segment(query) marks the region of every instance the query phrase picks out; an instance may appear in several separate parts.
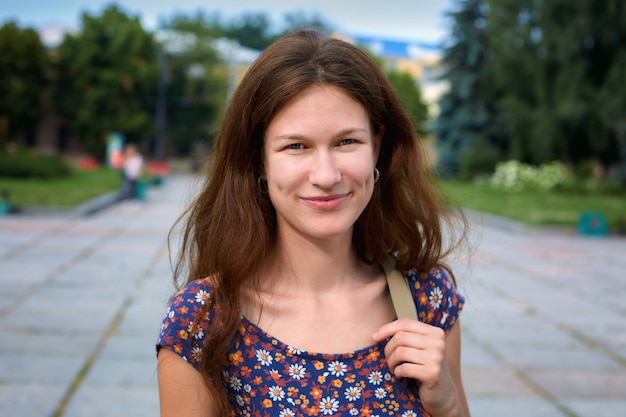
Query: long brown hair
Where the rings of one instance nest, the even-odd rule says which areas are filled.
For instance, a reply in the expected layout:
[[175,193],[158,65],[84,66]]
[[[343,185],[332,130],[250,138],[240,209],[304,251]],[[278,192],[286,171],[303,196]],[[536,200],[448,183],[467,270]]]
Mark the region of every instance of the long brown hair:
[[299,30],[284,36],[266,49],[249,69],[231,99],[216,137],[209,174],[197,197],[179,220],[183,227],[182,244],[175,270],[175,281],[179,287],[201,277],[209,277],[215,289],[196,323],[212,308],[211,324],[206,334],[201,356],[200,368],[220,415],[227,415],[229,408],[227,392],[222,376],[229,347],[240,320],[240,293],[243,283],[253,278],[272,248],[276,231],[274,210],[268,197],[260,191],[257,180],[263,171],[263,135],[273,116],[294,97],[312,85],[330,85],[340,88],[364,106],[369,115],[374,135],[383,132],[378,163],[380,177],[371,200],[355,226],[353,242],[360,257],[367,263],[378,263],[388,254],[393,254],[400,270],[424,270],[443,265],[443,259],[451,247],[445,241],[444,227],[459,218],[433,180],[425,150],[399,100],[384,74],[368,55],[348,42],[326,37],[314,30]]

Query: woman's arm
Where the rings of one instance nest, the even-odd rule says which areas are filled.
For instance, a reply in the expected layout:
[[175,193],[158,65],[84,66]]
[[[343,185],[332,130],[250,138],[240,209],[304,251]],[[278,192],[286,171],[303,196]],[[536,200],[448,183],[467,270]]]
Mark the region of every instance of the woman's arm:
[[158,363],[157,368],[160,405],[160,417],[210,417],[216,415],[210,396],[200,373],[182,358],[167,348],[160,348],[158,355]]
[[445,355],[448,363],[448,367],[453,380],[456,386],[463,409],[466,417],[470,417],[469,405],[468,404],[462,380],[461,365],[461,326],[458,319],[455,324],[451,329],[446,336],[446,344]]

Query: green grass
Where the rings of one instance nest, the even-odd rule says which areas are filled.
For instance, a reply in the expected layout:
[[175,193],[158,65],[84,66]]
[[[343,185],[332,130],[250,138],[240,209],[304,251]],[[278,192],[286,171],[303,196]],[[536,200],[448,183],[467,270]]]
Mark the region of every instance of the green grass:
[[610,229],[614,229],[626,220],[626,192],[619,195],[612,195],[597,193],[582,194],[559,192],[547,192],[526,190],[518,192],[510,192],[496,189],[486,184],[443,181],[442,186],[463,208],[489,213],[508,218],[530,225],[573,226],[577,225],[581,214],[585,212],[599,213],[605,215]]
[[95,170],[83,171],[74,170],[71,176],[65,178],[45,180],[39,179],[17,179],[0,177],[0,190],[8,190],[11,206],[75,206],[106,193],[120,189],[122,182],[121,173],[116,170],[105,168],[100,168]]

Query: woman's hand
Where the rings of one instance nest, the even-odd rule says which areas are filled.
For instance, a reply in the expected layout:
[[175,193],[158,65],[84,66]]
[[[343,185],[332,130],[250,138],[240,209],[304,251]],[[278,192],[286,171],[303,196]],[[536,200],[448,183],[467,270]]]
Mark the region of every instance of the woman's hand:
[[[449,368],[448,352],[460,352],[460,347],[451,350],[446,347],[446,335],[442,329],[417,321],[403,318],[381,326],[373,336],[374,340],[378,342],[390,338],[385,348],[385,353],[388,365],[393,374],[398,378],[411,378],[419,382],[419,397],[426,411],[432,416],[463,416],[468,415],[462,387],[458,387]],[[452,338],[460,341],[460,337]],[[456,364],[460,361],[452,360]],[[461,330],[452,328],[457,332]]]

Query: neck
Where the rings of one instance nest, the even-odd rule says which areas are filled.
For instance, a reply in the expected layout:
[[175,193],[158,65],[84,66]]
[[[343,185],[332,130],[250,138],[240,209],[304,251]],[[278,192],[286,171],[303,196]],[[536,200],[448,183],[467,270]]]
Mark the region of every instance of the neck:
[[296,241],[292,240],[287,241],[279,239],[277,243],[273,254],[266,265],[263,281],[270,282],[277,287],[301,291],[323,292],[349,285],[359,275],[358,271],[363,266],[352,245],[351,236],[345,236],[334,239],[327,239],[323,241],[313,241],[301,239]]

